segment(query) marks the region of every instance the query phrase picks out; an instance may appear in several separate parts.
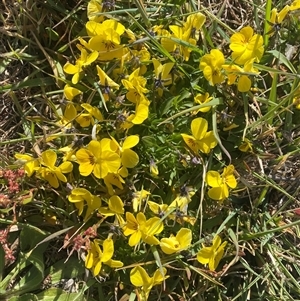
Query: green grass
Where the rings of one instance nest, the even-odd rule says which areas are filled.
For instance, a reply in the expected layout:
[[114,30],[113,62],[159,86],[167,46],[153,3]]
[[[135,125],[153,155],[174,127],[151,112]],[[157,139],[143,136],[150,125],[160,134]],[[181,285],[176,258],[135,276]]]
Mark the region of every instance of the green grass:
[[[299,92],[299,9],[289,12],[273,35],[267,34],[273,27],[265,20],[270,20],[273,7],[281,11],[287,3],[266,1],[234,1],[230,2],[206,1],[199,6],[197,1],[106,1],[106,11],[96,14],[106,20],[115,20],[124,26],[124,30],[115,27],[106,33],[107,28],[96,29],[98,36],[106,34],[105,44],[114,36],[113,50],[122,47],[123,58],[102,59],[107,53],[101,51],[103,40],[90,43],[91,51],[79,38],[88,42],[96,25],[88,22],[87,9],[88,1],[6,1],[1,4],[0,113],[0,300],[123,300],[232,300],[300,300],[299,203]],[[250,69],[231,53],[232,35],[249,25],[261,36],[263,55],[257,58]],[[209,60],[208,54],[216,55],[211,64],[220,59],[220,54],[213,54],[212,49],[219,49],[225,57],[219,68],[221,80],[216,85],[198,65]],[[235,63],[242,69],[234,69],[236,77],[247,76],[251,81],[251,89],[241,92],[236,82],[231,85],[225,64],[232,68]],[[182,229],[192,236],[179,239],[178,251],[168,255],[163,246],[164,239],[177,234]],[[200,11],[206,17],[202,27],[197,20],[191,33],[187,38],[179,30],[192,14]],[[66,63],[75,64],[80,56],[86,62],[76,83],[72,82],[72,75],[66,73]],[[114,265],[100,253],[101,269],[95,267],[97,259],[90,256],[98,243],[105,256],[122,263]],[[229,195],[215,200],[216,171],[224,182],[218,184],[222,191],[229,186]],[[67,84],[81,92],[71,100],[64,92]],[[82,161],[90,155],[87,165],[96,163],[101,171],[88,172]],[[133,247],[129,234],[141,230],[142,239]],[[194,102],[196,95],[207,93],[211,98],[205,104]],[[203,262],[205,250],[210,258],[220,257],[214,267]],[[16,154],[27,154],[35,167],[23,165],[27,162]],[[209,249],[218,236],[227,244]],[[131,74],[140,67],[139,75],[130,89]],[[83,50],[89,55],[97,48],[97,58],[87,60]],[[112,182],[102,176],[108,169],[114,176]],[[191,126],[192,121],[201,125],[197,134]],[[139,229],[134,228],[129,221],[133,222],[138,214]],[[142,90],[128,95],[128,90],[138,87]],[[113,256],[109,256],[109,243],[114,246]],[[100,67],[105,72],[99,78],[96,67]],[[144,270],[153,278],[139,276]],[[148,222],[144,226],[141,221],[143,213]],[[205,142],[202,131],[212,138]],[[180,32],[168,39],[166,35],[176,31]],[[56,154],[55,166],[48,162]],[[72,153],[65,153],[67,145]],[[59,180],[57,184],[52,180],[57,176]]]

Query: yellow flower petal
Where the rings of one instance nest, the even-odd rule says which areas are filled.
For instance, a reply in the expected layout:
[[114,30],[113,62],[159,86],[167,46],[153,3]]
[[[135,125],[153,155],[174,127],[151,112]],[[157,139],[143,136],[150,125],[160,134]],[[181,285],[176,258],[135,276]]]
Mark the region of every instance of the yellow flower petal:
[[142,124],[148,117],[149,113],[149,109],[148,105],[143,104],[141,103],[142,104],[137,104],[135,111],[135,113],[130,121],[134,124]]
[[100,81],[100,85],[105,86],[103,87],[108,87],[116,89],[119,89],[119,85],[112,80],[98,65],[96,66],[98,75]]
[[220,174],[218,172],[214,171],[208,171],[206,175],[206,182],[209,186],[214,187],[220,187],[221,183],[222,185],[222,180]]
[[213,251],[214,251],[218,249],[218,248],[221,244],[221,239],[219,235],[216,235],[213,240],[213,247],[212,245]]
[[81,71],[82,69],[80,65],[74,65],[68,62],[64,65],[64,67],[63,68],[65,73],[70,74],[75,74]]
[[109,209],[118,214],[124,214],[124,204],[120,197],[115,195],[111,197],[110,196],[109,203]]
[[187,248],[191,245],[192,237],[192,233],[190,229],[186,228],[181,228],[178,233],[177,232],[176,238],[180,245],[180,249],[182,250]]
[[212,247],[205,247],[201,249],[197,254],[197,259],[200,263],[205,264],[209,263],[211,257],[212,251]]
[[123,267],[124,263],[123,265],[123,262],[116,260],[114,260],[110,259],[110,260],[105,262],[105,264],[111,267],[112,268],[118,268]]
[[[158,234],[162,232],[164,228],[163,224],[160,218],[158,217],[153,217],[146,221],[146,227],[147,229],[146,234],[151,236],[152,235]],[[141,224],[140,222],[139,224]],[[139,216],[139,213],[138,214]]]
[[59,183],[57,178],[55,174],[56,173],[51,172],[47,172],[49,173],[46,173],[44,177],[46,181],[48,181],[51,186],[55,188],[58,188],[59,187]]
[[198,153],[198,145],[196,139],[192,136],[185,134],[181,134],[181,135],[183,139],[190,149],[191,149],[196,153]]
[[67,85],[64,86],[64,96],[70,101],[72,101],[74,97],[75,97],[80,94],[82,94],[82,90],[81,92],[79,89],[72,87],[67,84]]
[[215,253],[214,262],[213,260],[209,266],[210,270],[215,270],[219,264],[221,259],[222,259],[223,256],[225,251],[225,247],[227,243],[228,242],[223,242],[222,244]]
[[238,81],[238,91],[242,92],[246,92],[250,90],[251,86],[251,82],[250,78],[246,75],[241,75]]
[[73,169],[73,164],[71,162],[67,161],[68,162],[63,162],[59,167],[62,173],[70,173]]
[[85,263],[85,267],[89,269],[92,268],[93,264],[95,260],[96,251],[95,248],[93,241],[92,243],[91,241],[90,248],[88,251],[87,258],[86,256]]
[[139,266],[137,266],[130,271],[130,280],[133,285],[137,287],[148,286],[151,284],[151,279],[145,270],[145,269]]
[[203,153],[208,154],[212,148],[213,149],[217,144],[217,141],[212,131],[210,131],[205,134],[204,138],[203,138],[199,141],[197,141],[198,149]]
[[150,245],[157,245],[159,244],[159,240],[154,236],[150,236],[145,234],[146,233],[141,233],[142,235],[142,240],[146,243]]
[[208,122],[203,118],[197,118],[193,120],[191,124],[191,129],[192,133],[196,140],[201,140],[205,135],[207,131],[208,126]]
[[122,146],[123,149],[129,149],[135,146],[139,143],[139,136],[137,135],[133,135],[126,137],[126,138],[123,143]]
[[41,156],[42,158],[42,163],[46,166],[50,168],[53,168],[56,162],[57,158],[57,156],[55,152],[51,150],[47,150],[43,152]]
[[169,255],[175,253],[179,248],[179,243],[175,236],[167,238],[162,238],[160,242],[160,246],[162,250],[164,253]]
[[165,278],[166,280],[165,274],[166,276],[167,271],[166,268],[163,267],[162,269],[163,273],[164,274],[162,274],[160,269],[157,269],[154,273],[152,279],[153,277],[153,286],[157,285],[164,281]]
[[226,184],[223,184],[219,187],[215,187],[211,188],[208,192],[208,195],[211,199],[219,201],[223,201],[225,199],[229,196],[229,193],[228,188]]
[[67,180],[66,176],[62,174],[59,170],[54,171],[55,174],[58,179],[63,182],[67,182]]
[[129,246],[133,247],[133,246],[137,245],[140,241],[142,236],[140,231],[133,233],[130,237],[128,242]]
[[141,212],[139,212],[136,217],[136,219],[139,225],[144,225],[146,223],[146,219],[145,215]]
[[121,157],[122,165],[128,168],[132,168],[134,167],[138,164],[139,160],[139,155],[138,157],[137,153],[130,149],[125,149],[122,153],[122,159]]
[[113,255],[114,251],[114,247],[113,240],[111,239],[105,239],[103,243],[103,254],[101,260],[103,262],[105,262],[111,259]]
[[100,142],[99,141],[91,140],[88,145],[87,147],[88,149],[95,157],[100,158],[100,154],[102,149],[101,146]]

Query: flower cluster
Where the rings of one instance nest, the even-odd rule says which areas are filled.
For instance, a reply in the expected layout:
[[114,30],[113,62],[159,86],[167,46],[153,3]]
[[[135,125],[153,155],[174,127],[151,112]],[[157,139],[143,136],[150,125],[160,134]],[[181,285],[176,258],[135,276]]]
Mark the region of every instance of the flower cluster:
[[[214,229],[220,224],[211,226],[212,240],[198,247],[202,239],[203,206],[224,208],[230,201],[230,195],[238,185],[237,173],[233,164],[224,162],[222,155],[225,148],[222,143],[229,143],[237,137],[230,131],[241,125],[231,122],[234,117],[226,113],[233,110],[236,104],[235,100],[222,98],[219,87],[226,87],[238,95],[247,96],[262,69],[258,67],[265,52],[266,45],[262,36],[249,25],[230,35],[229,54],[221,49],[199,50],[199,45],[204,34],[203,26],[207,18],[202,12],[188,13],[179,21],[156,25],[141,32],[142,25],[125,26],[125,20],[104,14],[114,6],[108,1],[90,0],[87,7],[88,20],[85,26],[85,36],[76,39],[76,58],[62,66],[65,73],[63,92],[64,100],[53,108],[56,118],[52,124],[55,129],[44,140],[45,144],[36,156],[18,153],[14,156],[23,167],[28,180],[35,177],[44,190],[54,192],[66,201],[65,215],[82,224],[73,241],[75,251],[84,252],[85,268],[90,269],[94,277],[101,277],[106,267],[117,273],[121,270],[129,271],[131,284],[135,287],[139,300],[148,300],[152,288],[169,280],[169,263],[174,259],[181,261],[186,253],[198,261],[194,269],[206,264],[208,272],[218,270],[230,241],[222,241],[219,233],[225,228]],[[227,155],[233,150],[241,154],[256,152],[249,138],[239,135]],[[299,0],[279,12],[272,9],[270,23],[281,24],[289,12],[300,8]],[[14,174],[8,173],[3,176],[11,182],[10,191],[17,192]],[[145,255],[150,263],[144,269],[135,257]],[[199,229],[202,234],[196,238],[195,231]],[[299,98],[296,90],[294,102]],[[225,123],[223,130],[220,123]]]
[[242,92],[246,92],[250,90],[252,84],[249,76],[259,74],[258,70],[253,67],[253,62],[259,62],[264,52],[263,38],[260,34],[254,34],[253,29],[249,26],[243,28],[237,33],[233,34],[230,39],[230,48],[232,51],[231,57],[233,61],[229,64],[225,64],[225,58],[222,52],[218,49],[212,49],[210,53],[203,56],[200,62],[200,68],[203,72],[204,77],[208,80],[211,85],[221,84],[225,80],[225,76],[227,76],[227,81],[229,85],[237,83],[238,91]]
[[[128,240],[128,247],[139,251],[141,245],[158,247],[162,256],[178,255],[191,248],[193,239],[192,228],[198,219],[190,212],[190,205],[199,188],[185,183],[166,200],[157,201],[150,187],[146,189],[142,186],[145,162],[149,161],[150,177],[157,180],[161,177],[158,167],[159,161],[149,156],[143,147],[147,137],[143,136],[143,127],[149,127],[152,121],[148,116],[155,116],[158,102],[171,94],[184,75],[177,64],[184,61],[188,62],[200,37],[202,27],[206,20],[205,15],[199,12],[188,15],[181,25],[154,26],[149,32],[170,56],[174,56],[176,60],[171,61],[153,54],[147,44],[140,42],[140,37],[118,21],[97,13],[107,10],[101,1],[91,0],[88,5],[88,21],[85,27],[87,38],[79,37],[76,46],[80,55],[72,62],[67,62],[63,68],[64,72],[72,77],[67,80],[63,90],[65,101],[62,107],[57,108],[57,119],[54,123],[58,130],[44,139],[48,143],[59,143],[63,147],[56,149],[50,148],[38,153],[37,157],[25,154],[15,154],[16,159],[23,164],[26,175],[47,182],[52,189],[56,190],[66,187],[68,194],[67,198],[70,204],[74,205],[76,215],[86,223],[94,222],[95,233],[90,236],[80,233],[74,239],[74,251],[86,252],[85,261],[86,268],[91,270],[95,277],[101,276],[104,266],[116,269],[123,267],[124,263],[118,258],[119,252],[115,247],[115,235],[121,236]],[[186,150],[197,158],[208,156],[218,143],[214,133],[204,114],[191,120],[191,135],[182,133],[181,137],[187,146]],[[137,266],[130,270],[130,282],[138,288],[140,300],[147,300],[153,286],[160,284],[168,278],[166,267],[159,266],[151,278],[143,267]],[[221,51],[216,49],[201,57],[200,68],[211,85],[221,83],[225,77],[225,60]],[[191,115],[209,113],[213,96],[207,92],[195,93],[194,102],[202,106]],[[203,257],[207,247],[200,250],[197,258],[200,263],[209,264],[209,270],[216,270],[223,254],[220,250],[217,255],[206,252],[210,258],[216,258],[213,265]],[[109,224],[109,233],[96,230]],[[222,197],[229,197],[224,184]],[[165,228],[179,227],[176,233]],[[215,195],[209,191],[208,196],[215,200]],[[72,142],[67,138],[74,137]]]

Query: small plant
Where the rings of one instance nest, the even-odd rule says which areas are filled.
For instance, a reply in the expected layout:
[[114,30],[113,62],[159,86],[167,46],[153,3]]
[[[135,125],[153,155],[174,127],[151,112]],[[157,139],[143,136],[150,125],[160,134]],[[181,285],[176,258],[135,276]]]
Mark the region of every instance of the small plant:
[[[30,10],[18,2],[9,15],[14,16],[18,31],[27,26],[38,29],[9,36],[9,52],[3,55],[5,64],[10,65],[12,58],[19,63],[28,62],[28,76],[18,83],[0,88],[10,99],[19,121],[15,125],[17,138],[0,140],[1,148],[14,147],[1,166],[0,221],[0,298],[7,300],[193,300],[294,300],[299,294],[297,259],[300,255],[297,248],[299,188],[272,176],[281,172],[297,181],[299,174],[298,120],[299,108],[298,43],[300,2],[296,0],[283,7],[269,2],[252,5],[245,1],[235,1],[237,8],[228,3],[184,1],[163,2],[90,0],[71,7],[70,1],[33,3]],[[25,98],[23,88],[29,89]]]

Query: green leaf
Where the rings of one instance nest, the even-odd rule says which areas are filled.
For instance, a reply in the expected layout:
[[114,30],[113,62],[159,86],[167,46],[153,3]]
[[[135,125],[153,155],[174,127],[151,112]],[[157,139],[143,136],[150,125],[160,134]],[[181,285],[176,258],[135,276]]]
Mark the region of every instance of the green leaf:
[[143,136],[141,140],[142,140],[142,141],[145,145],[147,147],[152,147],[157,145],[155,137],[151,136]]
[[181,94],[175,97],[172,97],[165,101],[164,101],[160,107],[160,114],[161,116],[167,114],[174,105],[178,103],[184,99],[190,98],[191,97],[191,93],[189,91],[185,90],[184,90],[179,93]]
[[[46,233],[35,227],[28,225],[20,224],[21,231],[20,236],[20,251],[16,265],[5,278],[1,281],[0,286],[1,290],[0,291],[0,300],[2,296],[19,296],[22,294],[30,292],[38,288],[43,280],[44,278],[44,261],[43,254],[47,246],[47,243],[42,244],[35,248],[36,245],[45,237]],[[10,283],[14,284],[12,288],[7,292],[7,288]]]
[[221,140],[219,136],[217,124],[217,119],[215,106],[212,111],[213,111],[212,117],[213,131],[215,137],[218,142],[219,145],[223,151],[227,156],[229,159],[229,165],[231,162],[231,156],[229,152],[227,150],[223,145]]
[[[44,278],[43,252],[36,252],[36,254],[31,253],[29,257],[27,254],[20,253],[18,262],[16,266],[3,280],[0,284],[1,289],[0,293],[0,297],[19,296],[25,293],[35,290],[39,287]],[[16,283],[10,290],[7,290],[9,283]],[[19,283],[17,281],[20,279]]]
[[155,259],[157,265],[162,276],[163,275],[164,275],[163,267],[162,264],[161,259],[159,255],[159,253],[156,247],[157,246],[152,245],[151,248],[152,253]]
[[42,301],[54,301],[52,300],[59,301],[85,301],[87,300],[83,294],[83,292],[76,292],[72,293],[64,291],[63,289],[57,288],[51,288],[49,289],[44,291],[36,295],[37,296],[37,300]]
[[59,34],[51,28],[50,27],[46,27],[45,30],[46,30],[48,34],[50,39],[54,41],[57,41],[59,38]]
[[7,68],[11,62],[11,59],[7,58],[5,60],[4,58],[1,62],[0,60],[0,74],[2,74],[6,69],[7,71]]
[[271,54],[280,61],[280,63],[284,64],[293,74],[298,74],[297,71],[291,62],[287,59],[285,55],[277,50],[271,50],[267,52]]
[[46,233],[37,228],[33,226],[28,227],[27,225],[24,225],[22,228],[20,235],[20,247],[21,251],[25,252],[31,250],[33,250],[39,242],[43,240],[46,236]]
[[[47,268],[46,275],[51,275],[51,280],[52,284],[56,284],[57,283],[62,279],[80,278],[84,273],[85,271],[84,263],[81,261],[76,257],[70,257],[67,261],[64,259],[60,261],[57,262],[48,269]],[[64,267],[62,270],[62,266]]]
[[29,294],[25,294],[21,296],[14,296],[7,300],[10,301],[38,301],[38,299],[35,294],[27,293]]
[[0,87],[0,93],[5,92],[16,90],[20,90],[22,88],[39,87],[39,88],[48,86],[52,86],[54,83],[54,81],[52,77],[43,77],[45,78],[39,77],[41,78],[27,79],[27,78],[20,82],[16,84],[10,84],[4,85]]

